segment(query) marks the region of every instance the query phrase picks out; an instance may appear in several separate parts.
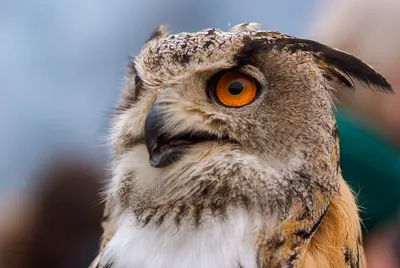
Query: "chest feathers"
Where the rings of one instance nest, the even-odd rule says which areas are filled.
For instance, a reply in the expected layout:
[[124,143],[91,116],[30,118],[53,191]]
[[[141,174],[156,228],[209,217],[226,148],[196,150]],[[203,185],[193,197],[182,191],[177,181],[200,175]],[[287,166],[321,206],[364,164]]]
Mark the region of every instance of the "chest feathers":
[[[256,268],[256,247],[257,233],[266,224],[242,209],[236,209],[225,220],[206,219],[199,227],[180,226],[179,228],[174,224],[164,223],[160,226],[156,227],[147,226],[142,228],[136,226],[133,217],[123,214],[119,220],[116,232],[103,251],[101,263],[107,264],[111,267],[142,268],[156,268],[167,267],[182,268],[186,267],[197,268],[237,268],[241,267]],[[271,219],[271,227],[277,222]]]

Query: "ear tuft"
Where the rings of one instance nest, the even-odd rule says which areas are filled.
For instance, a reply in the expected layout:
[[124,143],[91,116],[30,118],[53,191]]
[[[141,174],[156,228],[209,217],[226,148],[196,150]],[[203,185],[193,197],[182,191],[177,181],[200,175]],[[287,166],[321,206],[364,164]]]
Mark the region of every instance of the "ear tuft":
[[261,25],[262,24],[258,23],[252,22],[254,23],[244,23],[238,24],[230,28],[229,32],[240,32],[251,31],[255,31],[259,29]]
[[340,50],[324,46],[321,52],[316,54],[314,57],[325,65],[325,69],[322,70],[336,78],[341,84],[353,90],[355,86],[355,80],[361,84],[368,87],[374,91],[380,91],[386,93],[394,93],[391,86],[385,78],[371,66],[364,62],[360,59],[352,55]]
[[328,81],[338,83],[343,86],[350,89],[354,89],[357,82],[368,87],[372,90],[388,93],[394,93],[391,86],[382,75],[360,59],[352,55],[342,51],[322,44],[315,41],[303,39],[291,38],[293,39],[282,39],[276,44],[282,49],[286,49],[291,53],[298,51],[310,52],[318,68],[322,71],[324,76]]
[[158,40],[164,38],[168,36],[167,30],[167,26],[165,25],[159,25],[152,33],[146,42],[146,43],[151,41],[154,40]]

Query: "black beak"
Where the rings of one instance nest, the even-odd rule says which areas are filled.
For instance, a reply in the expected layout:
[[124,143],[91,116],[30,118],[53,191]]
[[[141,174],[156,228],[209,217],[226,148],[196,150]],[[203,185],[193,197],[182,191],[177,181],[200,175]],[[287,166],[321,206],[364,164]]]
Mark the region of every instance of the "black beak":
[[153,159],[153,154],[154,150],[157,146],[157,141],[161,134],[161,130],[163,127],[163,120],[160,109],[160,105],[156,103],[154,104],[153,104],[146,118],[144,131],[145,129],[145,139],[146,147],[150,156],[150,162],[152,166],[157,166],[157,159]]
[[223,137],[221,138],[206,132],[186,133],[181,133],[173,136],[167,132],[165,124],[165,117],[163,113],[162,104],[154,103],[150,109],[145,122],[144,131],[146,148],[149,154],[149,161],[151,166],[159,168],[167,166],[179,160],[179,159],[187,150],[191,145],[202,142],[213,140],[224,140],[228,137]]
[[169,136],[165,131],[164,117],[162,112],[161,105],[155,102],[152,106],[146,118],[144,130],[145,130],[145,141],[147,150],[149,154],[149,161],[151,166],[159,168],[167,166],[178,160],[184,150],[185,146],[172,146],[168,144],[168,140]]

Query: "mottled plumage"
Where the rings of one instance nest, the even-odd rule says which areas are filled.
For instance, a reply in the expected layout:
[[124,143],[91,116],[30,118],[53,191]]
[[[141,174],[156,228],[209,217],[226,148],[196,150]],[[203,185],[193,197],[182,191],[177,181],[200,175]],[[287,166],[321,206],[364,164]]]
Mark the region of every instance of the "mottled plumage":
[[[257,30],[258,25],[251,23],[234,26],[228,33],[214,28],[194,33],[167,34],[164,27],[159,27],[131,63],[120,102],[114,117],[111,138],[114,147],[113,176],[107,188],[103,238],[100,252],[91,267],[131,267],[135,268],[180,267],[226,267],[230,268],[281,267],[365,267],[357,206],[350,189],[342,178],[339,165],[338,131],[333,113],[332,91],[355,87],[355,80],[379,91],[391,92],[391,87],[382,76],[360,60],[346,53],[309,40],[299,39],[277,32]],[[257,95],[252,101],[242,107],[228,107],[216,98],[215,89],[220,77],[227,72],[243,74],[257,82]],[[158,154],[157,147],[172,140],[187,140],[195,144],[185,145],[175,153]]]

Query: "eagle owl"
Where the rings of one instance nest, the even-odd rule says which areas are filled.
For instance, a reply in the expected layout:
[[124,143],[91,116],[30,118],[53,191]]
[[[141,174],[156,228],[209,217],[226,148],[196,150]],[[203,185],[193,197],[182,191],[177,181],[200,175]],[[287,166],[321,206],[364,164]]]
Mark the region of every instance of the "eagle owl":
[[339,163],[338,131],[334,116],[333,90],[354,89],[356,81],[378,91],[392,92],[391,86],[380,74],[356,57],[311,40],[300,39],[277,32],[258,30],[258,24],[246,23],[235,26],[226,33],[215,28],[193,33],[167,34],[163,26],[158,27],[130,64],[121,99],[114,115],[110,137],[113,147],[112,177],[105,191],[106,205],[100,251],[90,267],[167,268],[207,268],[304,267],[308,268],[339,267],[365,267],[357,205],[350,189],[342,178]]

